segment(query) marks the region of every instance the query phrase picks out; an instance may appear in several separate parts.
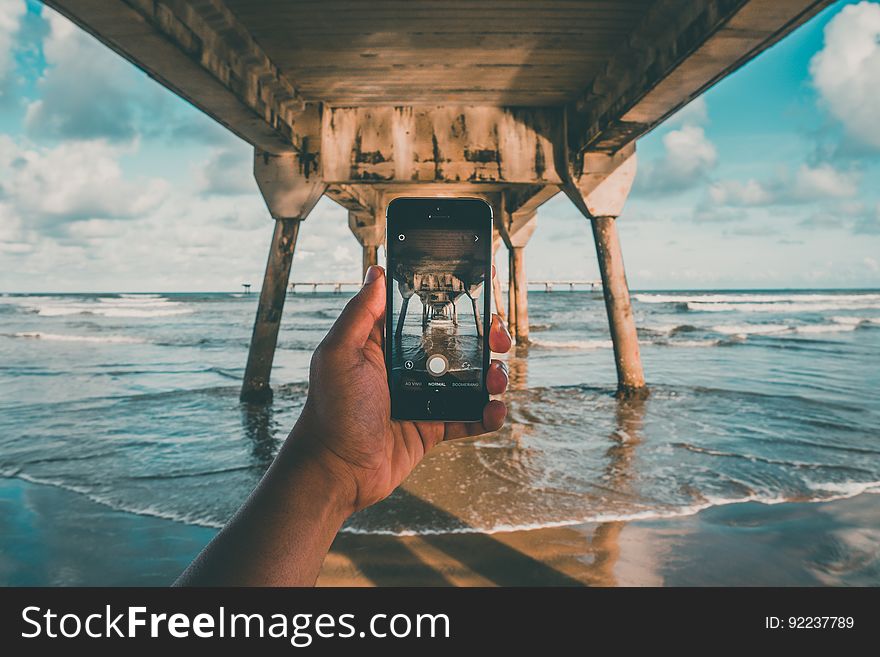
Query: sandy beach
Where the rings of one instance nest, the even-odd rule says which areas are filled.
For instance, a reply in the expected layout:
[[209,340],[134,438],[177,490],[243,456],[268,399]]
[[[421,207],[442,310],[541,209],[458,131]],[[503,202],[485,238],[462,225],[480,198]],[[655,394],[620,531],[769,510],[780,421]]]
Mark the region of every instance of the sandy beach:
[[[490,534],[449,534],[403,537],[341,533],[333,546],[317,584],[324,586],[483,586],[552,585],[556,586],[821,585],[880,585],[880,496],[863,494],[852,498],[821,503],[733,504],[705,510],[691,516],[661,520],[605,523]],[[215,530],[160,518],[116,511],[74,492],[13,478],[0,480],[0,585],[133,585],[160,586],[169,585],[214,534]]]
[[740,503],[710,508],[688,517],[649,521],[596,523],[514,532],[403,537],[339,535],[326,562],[318,585],[523,586],[750,586],[880,585],[880,496],[865,494],[852,498],[822,503]]

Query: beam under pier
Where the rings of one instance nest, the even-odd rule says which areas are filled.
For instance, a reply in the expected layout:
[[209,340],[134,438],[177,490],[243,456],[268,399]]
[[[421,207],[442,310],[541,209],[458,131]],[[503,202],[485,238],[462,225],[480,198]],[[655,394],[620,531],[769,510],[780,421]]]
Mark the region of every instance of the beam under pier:
[[272,399],[272,392],[269,383],[271,371],[295,247],[301,221],[300,219],[277,219],[275,225],[258,306],[240,398],[248,402],[265,402]]

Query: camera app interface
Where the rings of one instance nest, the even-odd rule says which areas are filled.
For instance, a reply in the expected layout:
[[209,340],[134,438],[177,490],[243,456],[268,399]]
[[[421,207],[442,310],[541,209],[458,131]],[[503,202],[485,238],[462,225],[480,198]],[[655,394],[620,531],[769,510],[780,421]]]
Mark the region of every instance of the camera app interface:
[[386,337],[392,348],[392,385],[399,390],[424,391],[434,389],[481,389],[482,383],[485,273],[488,265],[487,247],[474,231],[420,228],[396,231],[389,235],[389,251],[393,250],[392,271],[392,334]]

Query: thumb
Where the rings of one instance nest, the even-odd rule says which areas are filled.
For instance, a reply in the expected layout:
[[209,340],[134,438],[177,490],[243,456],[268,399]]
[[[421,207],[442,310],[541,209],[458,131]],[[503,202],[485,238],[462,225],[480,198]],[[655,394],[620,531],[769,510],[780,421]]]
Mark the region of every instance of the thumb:
[[385,314],[386,291],[384,269],[377,265],[372,265],[367,270],[362,288],[346,305],[327,335],[327,340],[337,345],[361,348],[372,338],[380,344]]

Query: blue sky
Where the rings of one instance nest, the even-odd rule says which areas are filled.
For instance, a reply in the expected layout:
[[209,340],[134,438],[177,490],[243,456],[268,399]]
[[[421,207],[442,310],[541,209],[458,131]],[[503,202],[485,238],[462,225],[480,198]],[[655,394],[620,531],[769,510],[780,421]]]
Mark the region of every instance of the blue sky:
[[[37,1],[0,0],[0,291],[235,290],[243,280],[259,284],[272,226],[250,173],[252,149]],[[638,143],[639,175],[619,225],[631,288],[880,287],[880,2],[837,2],[786,39],[719,84]],[[526,252],[529,279],[598,277],[589,225],[561,194],[539,209],[538,227]],[[302,228],[292,279],[335,278],[356,281],[360,268],[359,247],[347,228],[345,211],[324,198]]]

